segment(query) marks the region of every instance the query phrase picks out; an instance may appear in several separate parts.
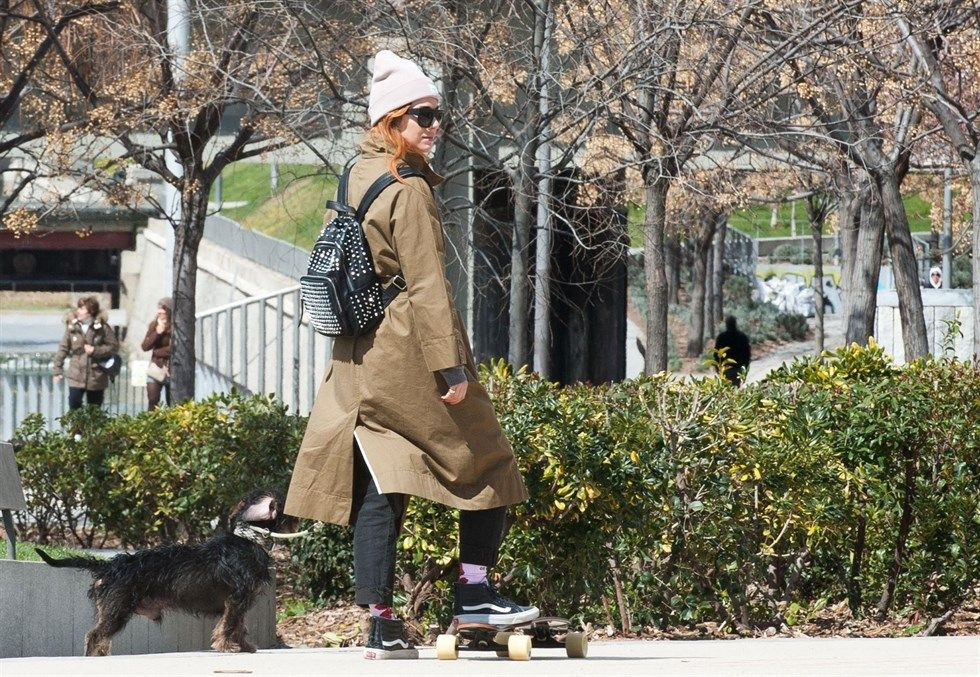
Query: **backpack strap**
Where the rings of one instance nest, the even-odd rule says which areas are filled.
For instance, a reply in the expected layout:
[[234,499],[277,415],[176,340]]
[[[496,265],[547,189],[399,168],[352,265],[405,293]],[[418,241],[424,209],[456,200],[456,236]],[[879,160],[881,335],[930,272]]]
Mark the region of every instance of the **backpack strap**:
[[[359,223],[362,223],[367,211],[376,198],[388,187],[396,182],[396,178],[388,171],[372,183],[365,193],[355,213],[355,217]],[[409,166],[401,166],[398,171],[401,178],[418,177],[426,178],[421,172]],[[346,200],[346,183],[343,184],[345,202]],[[341,196],[338,188],[338,198]]]
[[347,191],[351,166],[347,166],[341,176],[338,187],[337,195],[335,200],[327,200],[326,205],[327,209],[335,211],[338,214],[346,214],[353,215],[354,211],[349,205],[347,199]]

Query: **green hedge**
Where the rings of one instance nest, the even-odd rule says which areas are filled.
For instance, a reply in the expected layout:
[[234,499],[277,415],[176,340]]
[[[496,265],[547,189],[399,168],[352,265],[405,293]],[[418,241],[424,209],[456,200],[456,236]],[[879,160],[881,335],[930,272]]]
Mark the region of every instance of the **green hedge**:
[[[516,451],[532,498],[510,511],[513,523],[497,570],[515,597],[540,605],[548,613],[571,614],[621,627],[715,621],[741,624],[796,622],[829,603],[847,599],[857,615],[917,608],[933,614],[954,603],[980,572],[980,376],[973,366],[957,362],[924,361],[898,369],[875,347],[842,349],[822,360],[800,360],[757,385],[737,390],[712,377],[695,383],[645,377],[610,386],[562,388],[497,364],[482,374]],[[455,515],[441,506],[415,500],[410,509],[402,542],[401,576],[408,613],[443,621],[450,616],[450,586],[455,570]],[[340,567],[331,575],[320,569],[319,577],[333,596],[345,594],[333,584],[349,585],[349,550],[342,531],[329,529],[318,544],[296,552],[299,565],[319,547]]]
[[[874,343],[795,363],[752,386],[734,390],[719,378],[679,382],[663,375],[610,385],[561,387],[496,363],[480,373],[517,455],[531,498],[509,511],[510,529],[497,571],[514,597],[537,604],[545,611],[623,627],[714,621],[738,624],[796,622],[823,605],[847,599],[856,614],[889,613],[914,608],[933,614],[955,603],[980,572],[980,370],[962,362],[925,360],[897,369]],[[95,522],[132,543],[206,534],[233,496],[258,484],[286,480],[305,424],[270,399],[230,396],[132,417],[106,418],[93,411],[63,420],[64,432],[43,433],[34,419],[20,429],[18,457],[37,517],[70,487],[79,487],[75,505],[87,505]],[[452,510],[418,499],[412,502],[400,542],[399,599],[409,615],[432,621],[450,617],[450,586],[456,571],[456,516]],[[293,549],[293,573],[298,590],[324,601],[351,597],[350,531],[325,525]]]
[[125,545],[141,546],[180,539],[198,540],[212,534],[215,523],[224,521],[231,506],[241,495],[260,487],[285,487],[306,422],[288,414],[284,405],[269,397],[247,397],[232,393],[130,416],[110,416],[101,409],[87,407],[67,413],[60,421],[61,430],[47,431],[41,415],[28,416],[14,434],[16,457],[28,495],[28,512],[43,544],[51,539],[71,540],[87,546],[102,534],[113,534]]

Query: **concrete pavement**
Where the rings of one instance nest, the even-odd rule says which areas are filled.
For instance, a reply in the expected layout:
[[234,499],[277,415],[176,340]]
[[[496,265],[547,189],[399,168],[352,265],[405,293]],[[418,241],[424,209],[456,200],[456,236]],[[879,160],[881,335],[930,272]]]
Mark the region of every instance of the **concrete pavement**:
[[419,661],[400,661],[395,665],[363,660],[359,649],[315,649],[303,648],[261,651],[256,654],[220,654],[209,652],[92,658],[75,657],[7,659],[0,661],[1,677],[35,677],[40,675],[105,676],[160,675],[170,677],[235,674],[275,677],[310,675],[354,677],[358,675],[423,675],[428,676],[472,674],[488,677],[501,675],[572,676],[614,675],[618,677],[646,677],[650,675],[858,675],[980,675],[980,637],[941,637],[888,639],[794,638],[686,641],[616,641],[592,643],[588,659],[567,659],[561,650],[535,650],[530,664],[496,658],[492,653],[481,652],[465,653],[459,662],[437,661],[432,647],[422,647]]

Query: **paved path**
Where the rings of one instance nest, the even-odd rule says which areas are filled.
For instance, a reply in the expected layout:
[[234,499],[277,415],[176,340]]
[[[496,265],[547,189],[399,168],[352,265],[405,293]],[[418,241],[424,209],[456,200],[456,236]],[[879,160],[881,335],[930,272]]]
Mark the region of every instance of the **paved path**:
[[[804,341],[787,343],[751,362],[746,382],[751,383],[759,381],[771,371],[785,364],[791,363],[795,358],[804,355],[811,356],[815,354],[815,319],[811,318],[807,321],[811,327],[811,337]],[[833,350],[844,345],[844,336],[843,317],[839,313],[825,315],[825,350]]]
[[614,675],[618,677],[641,677],[669,675],[834,675],[980,675],[980,637],[943,638],[873,639],[790,639],[786,638],[698,641],[634,641],[593,643],[588,660],[568,659],[558,650],[535,651],[530,665],[497,658],[487,653],[474,653],[459,663],[436,661],[433,648],[422,648],[419,661],[401,661],[394,665],[364,661],[358,649],[309,649],[265,650],[252,655],[205,653],[164,654],[97,658],[35,658],[0,660],[0,676],[11,677],[50,675],[99,676],[161,675],[166,676],[242,674],[272,677],[290,677],[304,675],[354,677],[358,675],[479,675],[483,677],[502,675],[532,675],[539,677]]

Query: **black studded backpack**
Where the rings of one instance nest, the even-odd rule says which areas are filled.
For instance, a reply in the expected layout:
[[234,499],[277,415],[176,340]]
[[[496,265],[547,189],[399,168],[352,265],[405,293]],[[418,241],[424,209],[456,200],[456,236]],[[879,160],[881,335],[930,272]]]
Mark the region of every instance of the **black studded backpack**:
[[[389,171],[380,177],[369,187],[356,210],[347,204],[347,190],[350,168],[341,176],[336,200],[327,201],[327,208],[336,211],[336,216],[324,228],[314,245],[309,258],[307,274],[300,278],[302,307],[309,315],[311,324],[318,333],[333,337],[345,336],[354,337],[368,333],[378,326],[384,315],[385,309],[396,296],[407,287],[401,273],[396,274],[387,288],[383,287],[374,271],[372,255],[362,229],[362,222],[369,207],[382,192],[397,180]],[[400,167],[399,172],[400,177],[425,176],[411,167]]]

